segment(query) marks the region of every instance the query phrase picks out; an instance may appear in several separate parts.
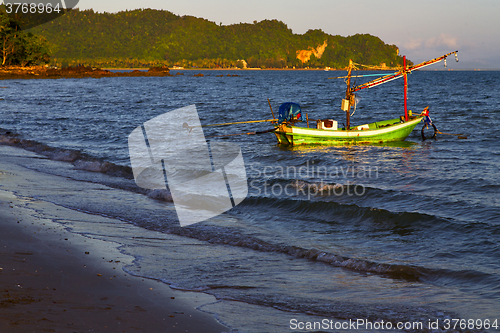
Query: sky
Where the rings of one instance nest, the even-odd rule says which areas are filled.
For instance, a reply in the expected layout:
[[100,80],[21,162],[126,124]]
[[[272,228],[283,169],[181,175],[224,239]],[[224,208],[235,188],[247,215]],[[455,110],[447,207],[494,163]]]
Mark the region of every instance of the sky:
[[[77,7],[82,10],[89,9],[99,12],[115,12],[142,8],[163,9],[180,16],[187,15],[204,18],[219,24],[227,25],[241,23],[251,23],[255,20],[276,19],[285,23],[294,33],[302,34],[311,29],[320,29],[329,34],[345,36],[367,33],[381,38],[385,43],[398,45],[401,55],[405,55],[416,64],[442,55],[452,51],[459,50],[459,64],[449,59],[447,68],[460,69],[500,69],[500,0],[355,0],[174,0],[80,0]],[[440,69],[440,64],[430,68]]]

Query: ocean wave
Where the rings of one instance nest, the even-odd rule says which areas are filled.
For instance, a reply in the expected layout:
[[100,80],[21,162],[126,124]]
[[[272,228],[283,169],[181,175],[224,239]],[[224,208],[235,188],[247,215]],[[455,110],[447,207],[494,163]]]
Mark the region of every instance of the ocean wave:
[[[129,180],[134,179],[131,167],[116,164],[108,161],[104,161],[77,150],[53,147],[43,143],[33,140],[24,139],[18,134],[14,132],[0,128],[0,144],[20,148],[34,152],[55,161],[59,161],[71,163],[75,169],[85,171],[103,174],[114,177],[118,177]],[[106,183],[105,185],[130,191],[143,194],[153,199],[168,202],[173,201],[169,190],[148,190],[135,186],[117,186],[117,183]]]
[[20,148],[37,153],[53,160],[73,163],[76,169],[106,174],[111,176],[124,177],[122,178],[132,179],[133,177],[132,169],[127,166],[122,166],[95,158],[78,150],[52,147],[43,143],[37,141],[21,138],[20,135],[11,131],[0,129],[0,144],[7,145]]
[[483,272],[472,270],[455,271],[448,269],[439,269],[413,265],[390,263],[382,263],[358,258],[354,258],[314,248],[305,248],[293,245],[271,243],[250,235],[246,235],[230,228],[219,228],[211,226],[198,227],[194,228],[189,227],[183,228],[168,228],[160,231],[196,239],[212,244],[225,245],[245,248],[262,252],[271,252],[284,254],[299,259],[309,260],[362,273],[369,273],[399,280],[426,282],[437,284],[444,284],[451,281],[461,284],[466,283],[494,285],[500,283],[498,276]]
[[[300,215],[312,217],[318,221],[332,221],[333,216],[339,222],[345,220],[353,223],[356,221],[369,221],[384,222],[385,224],[400,225],[410,225],[417,221],[419,227],[428,226],[444,225],[448,227],[453,224],[453,220],[447,219],[424,213],[415,212],[399,211],[395,212],[380,208],[368,206],[362,206],[358,203],[342,200],[341,196],[333,195],[328,196],[318,191],[319,195],[312,198],[312,200],[305,200],[300,196],[284,196],[280,197],[266,196],[249,196],[234,210],[243,210],[248,207],[266,207],[269,209],[277,209],[283,214],[287,214],[296,216]],[[365,195],[373,197],[390,196],[388,193],[380,193],[389,191],[370,188],[365,188]],[[341,185],[344,189],[351,188],[352,190],[353,185]],[[362,201],[369,202],[365,196],[364,199],[359,198],[357,201]],[[339,185],[331,184],[328,187],[338,188]],[[309,186],[313,187],[321,185],[310,184]]]

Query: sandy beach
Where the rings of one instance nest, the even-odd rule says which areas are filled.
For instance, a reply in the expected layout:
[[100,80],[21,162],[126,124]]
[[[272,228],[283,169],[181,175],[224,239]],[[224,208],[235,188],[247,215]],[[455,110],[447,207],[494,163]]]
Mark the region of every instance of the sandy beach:
[[63,225],[54,222],[59,212],[67,217],[72,211],[62,207],[49,207],[52,203],[36,202],[40,209],[51,211],[52,219],[47,219],[35,210],[26,208],[27,204],[37,201],[31,197],[22,197],[21,190],[14,195],[12,191],[6,190],[6,186],[12,188],[20,177],[25,179],[31,175],[20,169],[15,170],[8,160],[14,148],[0,145],[0,332],[214,332],[228,332],[228,328],[219,324],[210,314],[195,309],[201,305],[216,302],[215,298],[205,294],[173,290],[165,283],[133,276],[123,271],[123,266],[131,263],[133,258],[120,252],[116,243],[94,239],[70,232]]

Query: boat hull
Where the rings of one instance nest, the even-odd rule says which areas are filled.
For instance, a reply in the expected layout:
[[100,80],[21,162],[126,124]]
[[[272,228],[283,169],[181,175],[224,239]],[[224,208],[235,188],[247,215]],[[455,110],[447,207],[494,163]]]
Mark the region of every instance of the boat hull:
[[292,126],[288,124],[283,124],[277,127],[275,134],[279,144],[288,145],[323,144],[356,143],[378,143],[396,141],[402,141],[406,139],[416,126],[416,125],[422,121],[423,117],[416,117],[406,122],[401,122],[400,119],[395,119],[363,125],[364,126],[354,127],[349,130],[342,129],[336,130],[329,130]]

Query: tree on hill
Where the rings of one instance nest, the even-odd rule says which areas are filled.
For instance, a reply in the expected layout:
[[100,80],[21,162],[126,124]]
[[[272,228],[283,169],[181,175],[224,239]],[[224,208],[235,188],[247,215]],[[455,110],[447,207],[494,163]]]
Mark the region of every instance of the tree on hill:
[[19,24],[13,19],[8,16],[2,8],[0,8],[0,47],[1,65],[19,65],[24,66],[33,65],[41,63],[48,63],[50,59],[48,52],[46,40],[42,37],[36,36],[31,33],[27,33],[21,30]]

